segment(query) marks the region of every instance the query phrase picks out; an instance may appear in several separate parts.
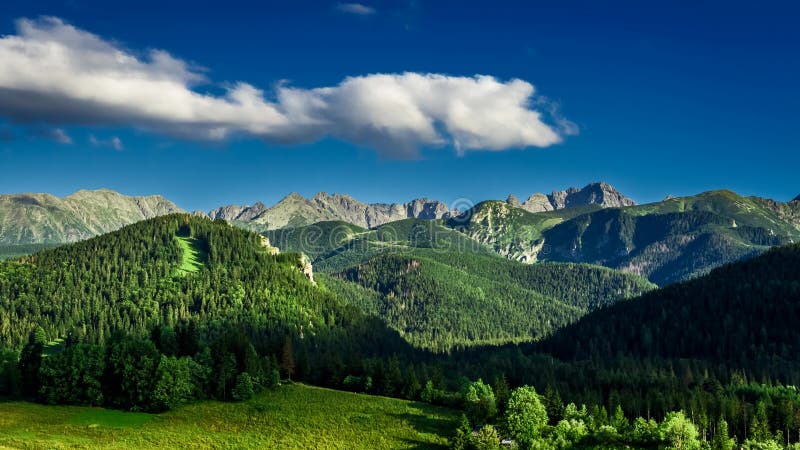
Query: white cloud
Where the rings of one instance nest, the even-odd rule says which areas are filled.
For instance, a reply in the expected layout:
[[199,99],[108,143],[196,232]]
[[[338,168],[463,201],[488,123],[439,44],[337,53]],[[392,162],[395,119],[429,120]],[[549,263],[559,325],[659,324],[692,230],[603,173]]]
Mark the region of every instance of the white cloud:
[[358,3],[340,3],[335,7],[339,11],[363,16],[375,14],[376,12],[375,8]]
[[195,89],[207,81],[202,71],[162,50],[152,50],[142,56],[55,18],[17,21],[17,34],[0,37],[0,115],[19,122],[63,124],[127,126],[196,140],[220,140],[239,134],[255,136],[267,142],[289,144],[312,141],[331,136],[374,149],[385,156],[399,158],[415,157],[419,148],[451,144],[461,152],[473,150],[500,150],[533,146],[545,147],[562,141],[563,119],[552,116],[530,83],[517,79],[506,81],[483,75],[464,77],[420,73],[374,74],[346,78],[336,86],[307,89],[292,87],[284,83],[277,85],[269,99],[260,89],[243,82],[228,84],[226,94],[218,96],[201,93]]
[[90,144],[97,147],[108,147],[112,148],[117,151],[123,151],[123,146],[122,142],[120,138],[115,136],[109,139],[105,140],[98,139],[94,135],[90,135],[89,140]]

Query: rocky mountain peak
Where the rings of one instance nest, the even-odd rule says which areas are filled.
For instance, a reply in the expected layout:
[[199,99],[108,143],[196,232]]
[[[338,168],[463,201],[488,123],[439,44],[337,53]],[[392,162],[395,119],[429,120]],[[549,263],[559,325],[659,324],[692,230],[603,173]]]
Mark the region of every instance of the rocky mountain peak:
[[799,202],[800,202],[800,195],[799,195],[792,200],[792,201]]
[[292,192],[286,196],[277,203],[281,203],[289,201],[306,201],[306,198],[299,194],[295,192]]
[[512,206],[516,207],[520,207],[521,205],[520,201],[519,200],[514,194],[510,194],[506,200],[506,204],[507,203]]
[[[531,195],[526,201],[518,206],[530,212],[541,212],[588,205],[599,205],[603,207],[622,207],[636,205],[633,200],[623,195],[612,186],[604,182],[597,182],[589,184],[582,188],[571,187],[562,191],[554,191],[547,195],[539,193]],[[512,204],[510,198],[507,203]]]

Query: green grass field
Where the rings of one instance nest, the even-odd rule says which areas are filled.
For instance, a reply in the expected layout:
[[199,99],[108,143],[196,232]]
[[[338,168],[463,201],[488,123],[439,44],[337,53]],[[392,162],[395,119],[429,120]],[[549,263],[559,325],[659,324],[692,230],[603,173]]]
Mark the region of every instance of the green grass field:
[[178,243],[182,250],[182,262],[178,270],[179,274],[196,273],[204,267],[208,257],[207,253],[202,248],[197,239],[185,236],[176,236]]
[[8,448],[241,448],[332,449],[405,449],[446,448],[447,437],[455,427],[458,415],[453,411],[424,404],[382,397],[362,395],[296,384],[292,384],[262,393],[250,401],[242,403],[204,402],[187,406],[161,414],[132,413],[98,408],[67,406],[48,406],[23,402],[0,403],[0,449]]

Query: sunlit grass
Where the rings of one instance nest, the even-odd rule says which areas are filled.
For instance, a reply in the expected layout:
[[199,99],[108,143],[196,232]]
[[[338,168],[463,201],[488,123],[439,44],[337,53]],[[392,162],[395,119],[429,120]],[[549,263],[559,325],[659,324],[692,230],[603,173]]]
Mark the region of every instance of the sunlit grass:
[[206,252],[202,248],[199,241],[195,238],[184,236],[176,236],[178,243],[182,250],[182,262],[178,269],[180,274],[193,273],[200,271],[204,266],[208,256]]
[[302,448],[337,449],[446,448],[447,437],[455,427],[457,417],[453,411],[424,404],[388,398],[350,393],[295,384],[267,391],[246,403],[202,402],[161,414],[132,413],[96,408],[69,406],[48,406],[22,402],[0,403],[0,448]]

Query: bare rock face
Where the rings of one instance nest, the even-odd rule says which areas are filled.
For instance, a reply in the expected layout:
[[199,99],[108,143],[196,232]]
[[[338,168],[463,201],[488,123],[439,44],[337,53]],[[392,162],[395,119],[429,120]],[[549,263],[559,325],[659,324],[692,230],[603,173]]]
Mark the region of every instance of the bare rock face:
[[538,212],[551,211],[556,209],[548,196],[541,194],[533,194],[528,197],[528,199],[520,206],[524,209],[530,212]]
[[260,238],[260,243],[267,253],[271,255],[276,255],[280,253],[280,249],[271,245],[270,240],[265,236],[261,235]]
[[512,206],[516,207],[520,207],[521,205],[520,201],[519,200],[514,194],[510,194],[505,202]]
[[[530,212],[540,212],[556,210],[579,206],[592,205],[599,205],[603,207],[622,207],[635,205],[634,201],[620,193],[616,189],[604,182],[592,183],[580,189],[572,187],[563,191],[554,191],[548,195],[538,193],[531,196],[519,206]],[[508,200],[507,203],[512,204]]]
[[313,266],[308,256],[303,253],[300,258],[299,264],[301,272],[305,275],[312,284],[316,285],[314,278],[313,270]]

